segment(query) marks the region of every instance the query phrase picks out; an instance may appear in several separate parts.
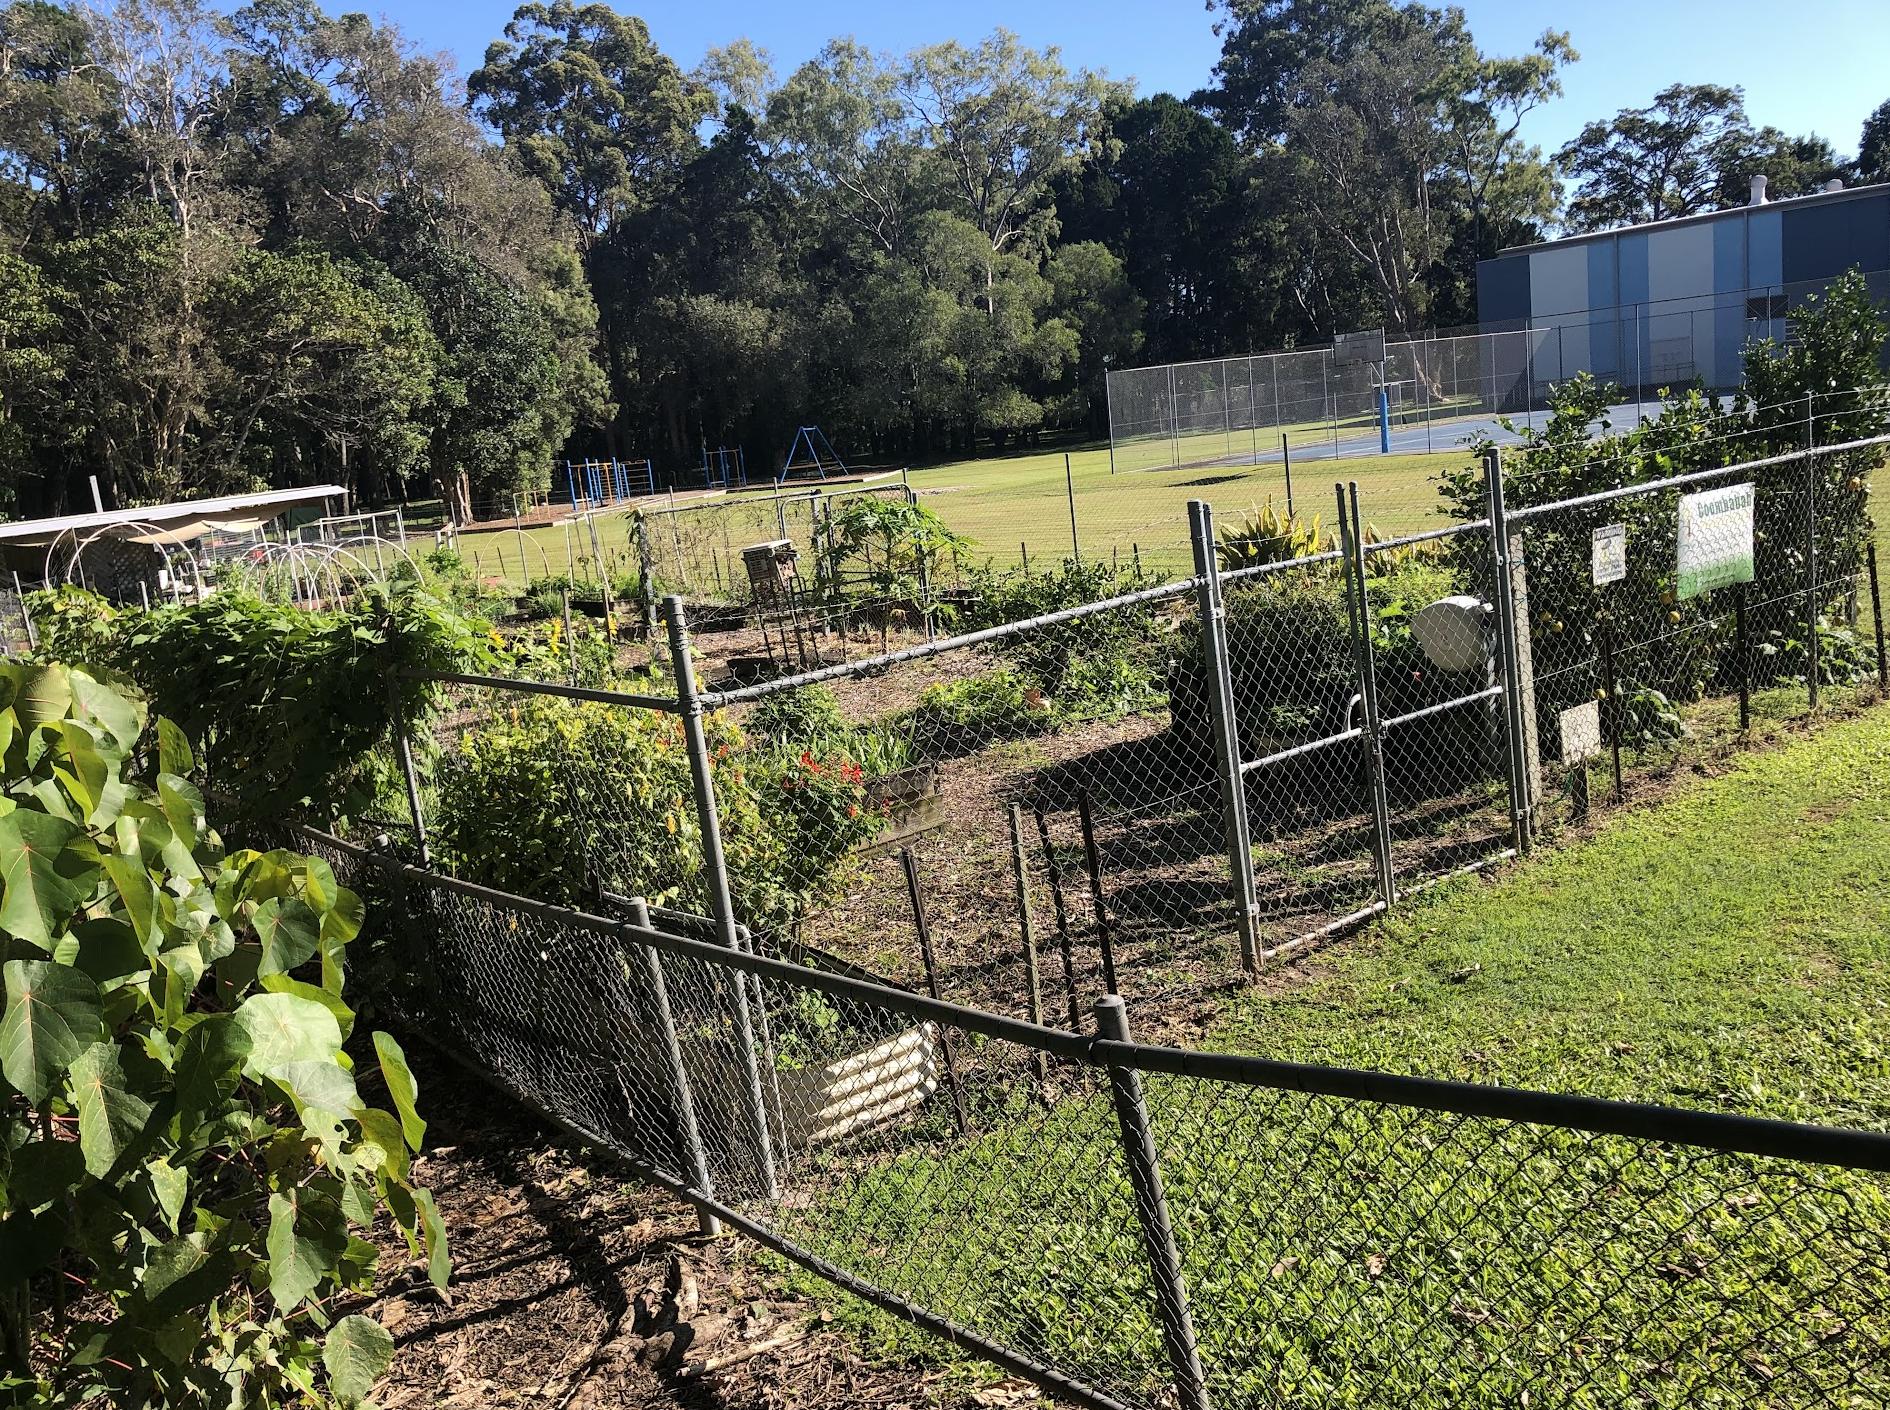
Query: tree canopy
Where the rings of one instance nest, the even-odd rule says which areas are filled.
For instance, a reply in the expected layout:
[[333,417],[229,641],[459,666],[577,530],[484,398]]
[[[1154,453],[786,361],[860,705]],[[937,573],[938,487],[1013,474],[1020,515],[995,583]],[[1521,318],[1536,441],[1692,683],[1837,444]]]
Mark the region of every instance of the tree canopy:
[[1679,84],[1586,130],[1552,159],[1521,138],[1527,114],[1559,97],[1572,39],[1551,30],[1520,55],[1484,52],[1459,10],[1396,0],[1215,0],[1222,58],[1203,93],[1146,95],[1003,31],[890,56],[839,38],[789,70],[739,36],[684,70],[633,17],[599,1],[537,0],[520,6],[464,83],[385,21],[322,12],[315,0],[256,0],[228,13],[203,0],[114,0],[98,8],[8,0],[0,16],[0,513],[43,513],[83,506],[91,474],[114,506],[188,494],[342,479],[364,499],[440,496],[461,518],[551,484],[559,457],[612,453],[682,471],[708,446],[743,445],[751,466],[775,464],[795,426],[818,421],[852,459],[923,458],[1103,428],[1107,368],[1323,341],[1339,328],[1447,326],[1473,322],[1476,261],[1555,230],[1678,215],[1744,200],[1746,176],[1763,170],[1781,195],[1812,189],[1832,175],[1890,176],[1890,103],[1871,116],[1849,169],[1825,141],[1752,124],[1737,88]]

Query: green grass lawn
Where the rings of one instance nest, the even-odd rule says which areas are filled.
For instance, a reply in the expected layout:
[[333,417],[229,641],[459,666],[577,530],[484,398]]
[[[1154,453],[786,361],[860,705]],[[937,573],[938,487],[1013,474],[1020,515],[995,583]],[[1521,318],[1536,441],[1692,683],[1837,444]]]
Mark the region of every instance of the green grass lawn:
[[[1223,524],[1272,499],[1286,505],[1285,471],[1278,462],[1111,473],[1108,446],[1086,445],[1068,453],[1076,503],[1076,541],[1085,555],[1129,565],[1138,556],[1145,567],[1166,572],[1191,571],[1186,504],[1197,497],[1213,504]],[[1054,563],[1072,553],[1069,494],[1062,451],[995,456],[913,469],[908,477],[926,505],[972,542],[971,560],[1015,567],[1026,555],[1032,563]],[[1440,454],[1405,453],[1295,463],[1292,501],[1300,514],[1334,526],[1334,482],[1357,479],[1367,520],[1387,534],[1439,525],[1434,475],[1449,462],[1440,439]],[[591,572],[588,530],[554,524],[522,530],[494,527],[461,534],[462,553],[487,577],[518,584],[528,577]],[[774,533],[764,490],[730,494],[731,511],[711,509],[683,517],[683,536],[714,541],[720,554]],[[599,517],[600,546],[615,572],[635,569],[628,514]],[[714,590],[717,567],[726,576],[725,564],[693,563],[701,554],[692,547],[686,555],[701,573],[704,593]],[[790,537],[807,538],[803,525],[789,524]],[[660,534],[667,519],[659,515],[654,532]],[[736,521],[724,533],[719,518]]]
[[1689,1104],[1890,1129],[1890,712],[1874,710],[1773,751],[1739,756],[1721,777],[1692,785],[1668,802],[1615,815],[1593,838],[1544,852],[1489,883],[1468,882],[1440,891],[1308,963],[1300,982],[1249,999],[1215,1044],[1284,1058]]
[[[1159,1076],[1148,1095],[1215,1403],[1394,1407],[1876,1405],[1890,1400],[1890,1199],[1880,1176],[1371,1104]],[[1213,1044],[1279,1057],[1870,1127],[1890,1128],[1890,711],[1877,709],[1684,784],[1665,802],[1615,814],[1596,833],[1482,879],[1454,884],[1238,1000]],[[973,1140],[923,1146],[852,1170],[824,1197],[783,1216],[793,1234],[870,1277],[1136,1401],[1157,1399],[1165,1372],[1107,1101],[1080,1090],[1045,1108],[993,1098]],[[923,1344],[884,1321],[849,1312],[905,1355]],[[1000,1065],[987,1045],[972,1062]]]

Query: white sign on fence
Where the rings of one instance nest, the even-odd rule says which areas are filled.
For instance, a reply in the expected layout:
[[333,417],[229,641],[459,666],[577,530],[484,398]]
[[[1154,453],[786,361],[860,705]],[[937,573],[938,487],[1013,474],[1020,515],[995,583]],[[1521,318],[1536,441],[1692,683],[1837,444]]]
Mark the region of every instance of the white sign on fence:
[[1598,587],[1622,580],[1626,575],[1626,524],[1615,523],[1599,527],[1592,533],[1592,574],[1594,586]]
[[1719,587],[1754,581],[1754,486],[1749,483],[1681,496],[1679,500],[1677,546],[1678,598],[1686,599]]
[[1574,764],[1599,755],[1602,748],[1601,726],[1598,701],[1591,700],[1563,711],[1560,716],[1561,759],[1564,764]]

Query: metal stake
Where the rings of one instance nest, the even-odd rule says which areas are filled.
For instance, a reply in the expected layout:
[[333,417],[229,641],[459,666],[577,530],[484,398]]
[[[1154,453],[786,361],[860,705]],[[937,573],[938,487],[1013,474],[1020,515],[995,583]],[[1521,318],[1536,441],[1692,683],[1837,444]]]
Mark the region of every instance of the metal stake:
[[[676,1113],[682,1167],[697,1193],[712,1200],[715,1193],[700,1132],[693,1095],[669,999],[661,957],[652,945],[635,945],[662,1034]],[[631,923],[646,930],[652,928],[646,900],[634,897],[628,904]],[[720,1220],[705,1206],[698,1206],[698,1227],[704,1235],[715,1236],[723,1232]]]
[[1079,816],[1084,846],[1085,858],[1106,991],[1111,994],[1119,993],[1112,943],[1111,931],[1104,900],[1101,871],[1093,824],[1090,794],[1086,788],[1079,792]]
[[1879,582],[1876,547],[1874,539],[1866,544],[1866,555],[1868,582],[1877,655],[1877,669],[1880,691],[1890,690],[1890,659],[1886,659],[1885,644],[1885,629],[1883,620]]
[[1604,615],[1601,628],[1604,691],[1607,714],[1607,726],[1612,758],[1614,801],[1618,805],[1624,801],[1624,793],[1621,758],[1621,709],[1618,697],[1612,614]]
[[[919,942],[928,991],[933,999],[943,1001],[937,966],[915,858],[910,847],[901,848],[901,861]],[[949,1031],[940,1030],[940,1040],[947,1081],[960,1134],[968,1136],[970,1130],[965,1100],[959,1077],[953,1041]]]
[[[709,903],[719,943],[732,953],[740,950],[703,720],[703,708],[697,691],[692,655],[681,597],[671,595],[664,598],[663,607],[695,797]],[[757,1143],[764,1189],[769,1200],[778,1197],[779,1189],[760,1070],[757,1060],[746,974],[738,971],[733,977],[736,1003],[735,1029],[744,1072],[747,1101]]]
[[1373,821],[1375,855],[1381,901],[1388,910],[1396,900],[1383,746],[1383,735],[1369,625],[1364,546],[1362,537],[1356,480],[1347,486],[1335,485],[1344,548],[1348,567],[1347,604],[1364,716],[1361,743],[1364,755]]
[[[1172,1226],[1140,1074],[1135,1068],[1108,1064],[1111,1093],[1154,1289],[1157,1314],[1181,1410],[1212,1410],[1188,1302],[1179,1249]],[[1119,995],[1099,997],[1093,1009],[1099,1038],[1125,1044],[1131,1041],[1125,1007]]]
[[1196,499],[1188,505],[1197,588],[1197,611],[1202,625],[1202,657],[1223,806],[1224,824],[1243,968],[1249,974],[1257,971],[1259,959],[1257,894],[1253,872],[1250,826],[1241,764],[1231,672],[1224,630],[1224,613],[1211,505]]
[[1064,456],[1066,476],[1066,488],[1069,510],[1073,561],[1077,566],[1081,565],[1080,543],[1078,537],[1076,504],[1074,496],[1072,467],[1070,454],[1066,452]]
[[[1820,701],[1821,647],[1819,636],[1819,584],[1817,498],[1819,471],[1814,458],[1808,457],[1806,462],[1808,477],[1807,493],[1808,499],[1807,562],[1808,577],[1807,637],[1808,655],[1808,702],[1810,710],[1817,711]],[[1816,445],[1808,392],[1807,397],[1807,439],[1809,445]]]
[[1750,697],[1751,677],[1751,659],[1748,632],[1747,604],[1749,584],[1743,582],[1736,585],[1734,601],[1735,637],[1738,666],[1739,726],[1742,731],[1751,729]]

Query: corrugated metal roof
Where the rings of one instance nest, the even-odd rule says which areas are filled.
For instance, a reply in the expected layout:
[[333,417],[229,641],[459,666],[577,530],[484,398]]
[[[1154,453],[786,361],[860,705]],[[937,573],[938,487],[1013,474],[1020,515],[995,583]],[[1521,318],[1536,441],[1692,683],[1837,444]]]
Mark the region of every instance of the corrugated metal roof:
[[84,533],[115,524],[140,523],[159,525],[171,521],[264,508],[287,508],[332,498],[346,499],[348,490],[333,484],[228,496],[58,517],[0,523],[0,542],[31,540],[42,541],[69,530]]
[[1494,258],[1533,252],[1608,238],[1637,231],[1672,228],[1691,224],[1731,218],[1754,212],[1788,207],[1795,208],[1818,203],[1834,203],[1889,191],[1890,184],[1877,183],[1827,192],[1821,191],[1801,196],[1770,199],[1759,205],[1741,204],[1714,211],[1639,223],[1562,237],[1557,239],[1502,248]]

